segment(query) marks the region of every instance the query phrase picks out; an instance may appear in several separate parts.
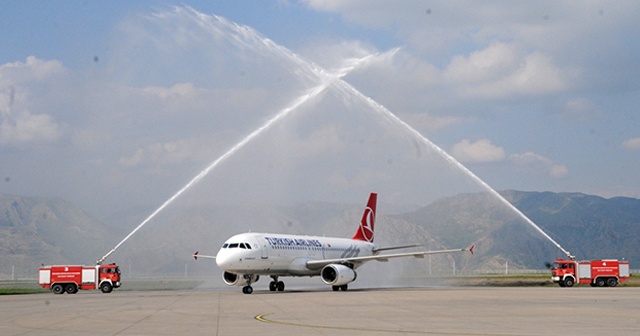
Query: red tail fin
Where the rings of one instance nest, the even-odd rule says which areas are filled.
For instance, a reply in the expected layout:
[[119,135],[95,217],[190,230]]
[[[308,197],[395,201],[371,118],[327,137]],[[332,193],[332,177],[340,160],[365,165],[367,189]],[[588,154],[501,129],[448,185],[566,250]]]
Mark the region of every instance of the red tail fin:
[[352,239],[357,240],[365,241],[373,243],[374,239],[374,227],[376,214],[377,194],[375,193],[371,193],[366,207],[363,214],[360,225]]

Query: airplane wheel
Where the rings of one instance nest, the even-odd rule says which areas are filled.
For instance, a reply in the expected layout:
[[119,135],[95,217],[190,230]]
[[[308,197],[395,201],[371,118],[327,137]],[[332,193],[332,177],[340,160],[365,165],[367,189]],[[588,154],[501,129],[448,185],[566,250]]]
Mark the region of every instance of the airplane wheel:
[[332,290],[335,291],[339,291],[340,287],[341,286],[332,286]]
[[344,284],[346,285],[340,286],[340,289],[343,291],[347,291],[348,287],[348,285]]
[[253,288],[250,286],[245,286],[244,288],[243,286],[242,292],[245,294],[251,294],[253,292]]
[[275,281],[271,281],[273,282],[270,282],[269,286],[269,290],[272,291],[272,292],[277,290],[277,283]]
[[285,286],[284,282],[280,281],[276,283],[276,286],[277,290],[281,292],[284,291]]

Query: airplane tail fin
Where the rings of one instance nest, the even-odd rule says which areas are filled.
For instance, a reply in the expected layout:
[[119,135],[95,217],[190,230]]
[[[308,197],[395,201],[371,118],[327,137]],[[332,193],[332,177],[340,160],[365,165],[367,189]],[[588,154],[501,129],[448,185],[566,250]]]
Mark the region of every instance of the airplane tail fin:
[[371,193],[366,207],[363,214],[360,225],[352,239],[364,241],[373,243],[374,239],[374,227],[376,214],[377,194],[375,193]]

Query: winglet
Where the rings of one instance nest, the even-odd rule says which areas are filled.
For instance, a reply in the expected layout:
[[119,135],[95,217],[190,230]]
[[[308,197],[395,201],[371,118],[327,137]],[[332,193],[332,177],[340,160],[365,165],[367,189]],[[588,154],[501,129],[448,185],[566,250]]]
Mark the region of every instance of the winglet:
[[197,250],[193,255],[194,259],[197,261],[198,260],[198,256],[199,252]]
[[468,249],[473,256],[474,253],[474,249],[475,245],[473,245]]

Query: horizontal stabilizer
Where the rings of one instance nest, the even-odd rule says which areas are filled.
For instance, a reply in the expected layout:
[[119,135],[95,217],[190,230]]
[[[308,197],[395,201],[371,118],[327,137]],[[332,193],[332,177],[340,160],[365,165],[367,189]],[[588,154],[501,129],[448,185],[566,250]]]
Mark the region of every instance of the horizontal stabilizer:
[[203,255],[199,254],[199,252],[197,251],[192,255],[196,261],[199,257],[202,258],[212,259],[216,259],[216,257],[215,256]]

